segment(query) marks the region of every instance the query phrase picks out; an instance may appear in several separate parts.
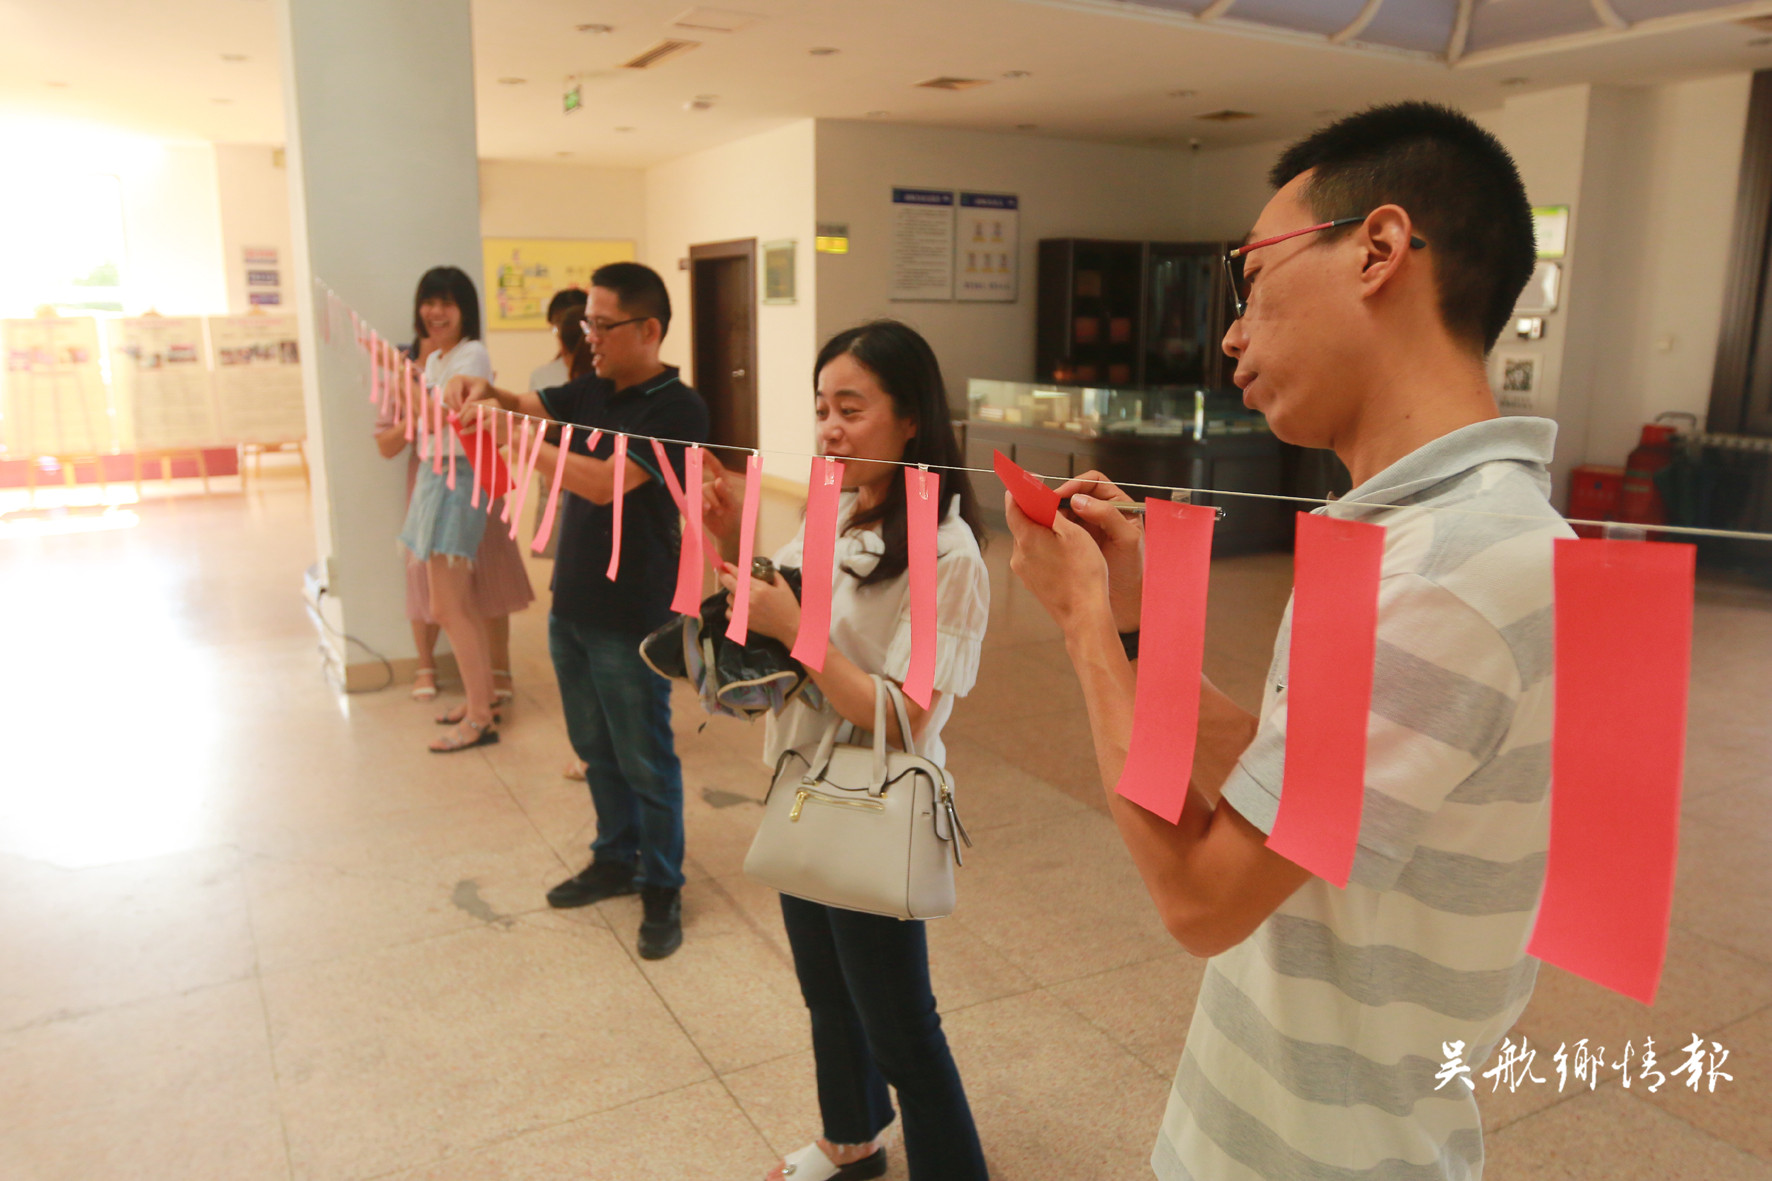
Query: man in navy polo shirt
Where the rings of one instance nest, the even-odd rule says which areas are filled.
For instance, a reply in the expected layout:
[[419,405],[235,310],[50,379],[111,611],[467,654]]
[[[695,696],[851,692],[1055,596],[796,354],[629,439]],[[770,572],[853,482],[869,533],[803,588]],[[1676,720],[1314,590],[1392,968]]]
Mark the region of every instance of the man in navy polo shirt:
[[[589,431],[574,431],[562,481],[564,491],[548,637],[571,743],[582,761],[598,821],[592,861],[584,871],[549,890],[548,902],[560,909],[639,891],[645,909],[637,950],[648,960],[667,957],[681,945],[680,900],[684,835],[681,770],[671,731],[669,683],[646,667],[637,652],[641,638],[670,619],[680,533],[677,507],[663,482],[650,442],[631,443],[624,472],[614,470],[614,432],[696,442],[706,441],[710,418],[703,400],[658,358],[671,315],[668,293],[658,274],[640,263],[609,263],[593,273],[585,320],[594,373],[551,389],[517,395],[476,379],[458,379],[448,392],[452,404],[482,403],[606,432],[593,451],[583,446]],[[612,550],[614,480],[624,485],[621,554],[617,578],[606,577]],[[542,445],[536,471],[550,481],[560,453],[552,443]],[[667,458],[682,480],[684,447],[667,443]]]

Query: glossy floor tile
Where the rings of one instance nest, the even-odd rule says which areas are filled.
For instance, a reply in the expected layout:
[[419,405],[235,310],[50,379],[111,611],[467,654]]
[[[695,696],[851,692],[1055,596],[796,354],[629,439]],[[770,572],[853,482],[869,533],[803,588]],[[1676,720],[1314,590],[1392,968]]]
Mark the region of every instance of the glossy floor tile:
[[[760,726],[704,717],[686,692],[675,697],[688,838],[684,950],[657,964],[636,956],[637,899],[550,912],[545,890],[583,865],[595,827],[584,786],[561,776],[569,757],[539,606],[512,621],[517,692],[500,745],[440,760],[423,749],[459,687],[424,707],[398,689],[342,697],[325,679],[299,585],[313,547],[301,481],[271,467],[250,493],[148,501],[132,530],[0,540],[0,719],[0,1178],[364,1181],[751,1179],[820,1131],[807,1026],[775,895],[741,873],[767,783]],[[975,847],[960,878],[960,910],[929,928],[934,988],[997,1179],[1142,1178],[1203,969],[1164,933],[1105,809],[1081,702],[1055,628],[1009,572],[1006,538],[987,547],[994,592],[983,674],[948,730],[949,761]],[[1772,1178],[1772,719],[1763,706],[1772,653],[1772,602],[1748,588],[1704,589],[1698,601],[1682,850],[1667,967],[1654,1007],[1621,998],[1549,965],[1517,1030],[1548,1058],[1558,1042],[1656,1039],[1665,1064],[1694,1032],[1730,1052],[1718,1090],[1532,1087],[1480,1094],[1494,1178]],[[1214,563],[1206,670],[1237,701],[1257,705],[1290,579],[1289,559],[1269,555]],[[793,505],[769,499],[759,545],[770,550],[796,527]],[[891,1179],[908,1177],[893,1130]]]

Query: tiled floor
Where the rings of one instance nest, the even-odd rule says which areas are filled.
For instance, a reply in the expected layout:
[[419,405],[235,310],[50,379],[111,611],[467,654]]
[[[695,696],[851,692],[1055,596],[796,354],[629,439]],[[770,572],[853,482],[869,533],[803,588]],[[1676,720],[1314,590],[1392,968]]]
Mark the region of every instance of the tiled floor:
[[[673,959],[645,964],[634,955],[635,899],[559,914],[541,905],[544,889],[582,862],[591,819],[584,789],[558,775],[567,754],[537,609],[515,621],[519,702],[500,746],[443,760],[425,752],[431,713],[400,690],[341,698],[324,681],[298,587],[313,544],[301,482],[268,472],[251,494],[150,502],[133,530],[0,541],[0,1177],[11,1179],[752,1178],[818,1131],[807,1032],[773,895],[739,872],[765,784],[758,730],[678,709],[688,800],[687,944]],[[1004,1179],[1141,1178],[1201,970],[1164,934],[1100,804],[1079,700],[1051,626],[1006,571],[1007,545],[993,546],[994,614],[981,683],[951,723],[951,762],[978,847],[963,871],[958,915],[931,925],[935,985],[996,1176]],[[1555,1081],[1484,1099],[1492,1178],[1772,1179],[1772,721],[1766,714],[1772,610],[1756,596],[1710,588],[1699,605],[1683,848],[1668,968],[1652,1010],[1547,967],[1520,1029],[1547,1058],[1558,1041],[1656,1038],[1666,1061],[1695,1030],[1729,1048],[1733,1079],[1715,1092],[1555,1089]],[[1253,704],[1289,576],[1285,559],[1221,561],[1214,569],[1209,673]],[[780,534],[792,517],[776,505],[765,531]]]

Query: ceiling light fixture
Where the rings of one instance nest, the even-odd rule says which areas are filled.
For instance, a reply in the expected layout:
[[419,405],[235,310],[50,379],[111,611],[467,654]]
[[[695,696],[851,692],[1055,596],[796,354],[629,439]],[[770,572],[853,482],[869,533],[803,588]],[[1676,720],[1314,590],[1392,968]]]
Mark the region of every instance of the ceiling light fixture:
[[731,33],[747,28],[765,19],[758,14],[718,8],[693,7],[680,15],[670,23],[676,27],[710,32]]
[[614,32],[614,27],[608,24],[594,23],[580,24],[575,26],[576,31],[594,35],[608,34]]
[[712,108],[719,99],[718,95],[705,94],[695,96],[684,104],[685,110],[698,111],[704,111]]
[[1530,82],[1530,78],[1516,76],[1501,79],[1499,85],[1503,87],[1514,88],[1526,85]]
[[813,56],[829,56],[837,54],[839,51],[836,47],[822,46],[809,48],[809,54]]
[[1222,109],[1217,111],[1200,114],[1194,117],[1203,120],[1224,123],[1253,119],[1257,117],[1255,113],[1232,109]]
[[688,52],[702,44],[696,41],[675,39],[666,39],[641,52],[633,58],[620,64],[623,69],[645,69],[654,67],[669,59]]
[[1002,74],[1003,78],[1009,80],[1017,80],[1026,78],[1031,76],[1031,71],[1017,69],[1007,71]]
[[957,91],[970,89],[989,84],[988,80],[964,78],[952,76],[937,76],[914,84],[915,87]]
[[528,79],[520,77],[501,77],[496,80],[500,85],[513,86],[526,84]]
[[866,118],[883,118],[888,116],[892,113],[887,110],[875,110],[866,112]]
[[1195,97],[1198,91],[1190,89],[1176,89],[1166,92],[1166,97],[1180,99]]
[[219,56],[222,61],[232,63],[240,63],[248,60],[248,56],[240,53],[224,53]]

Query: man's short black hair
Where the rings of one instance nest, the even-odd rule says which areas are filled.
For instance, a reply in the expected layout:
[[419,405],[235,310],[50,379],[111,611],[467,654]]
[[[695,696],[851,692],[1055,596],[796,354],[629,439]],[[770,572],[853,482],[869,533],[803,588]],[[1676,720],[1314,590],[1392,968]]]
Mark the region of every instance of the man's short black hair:
[[587,304],[588,294],[582,288],[570,287],[559,290],[551,297],[546,312],[546,318],[551,323],[555,322],[562,313],[573,307],[581,309]]
[[667,333],[671,317],[671,305],[668,292],[660,276],[648,266],[633,262],[616,262],[599,267],[591,276],[591,286],[604,288],[615,293],[620,305],[628,315],[656,319],[661,323],[661,338]]
[[1276,190],[1308,170],[1313,172],[1301,195],[1315,216],[1323,220],[1364,216],[1384,204],[1396,204],[1408,212],[1432,257],[1443,321],[1454,337],[1487,350],[1494,347],[1535,265],[1536,250],[1529,200],[1513,159],[1497,139],[1459,111],[1428,102],[1402,102],[1374,107],[1333,123],[1288,148],[1268,174]]

